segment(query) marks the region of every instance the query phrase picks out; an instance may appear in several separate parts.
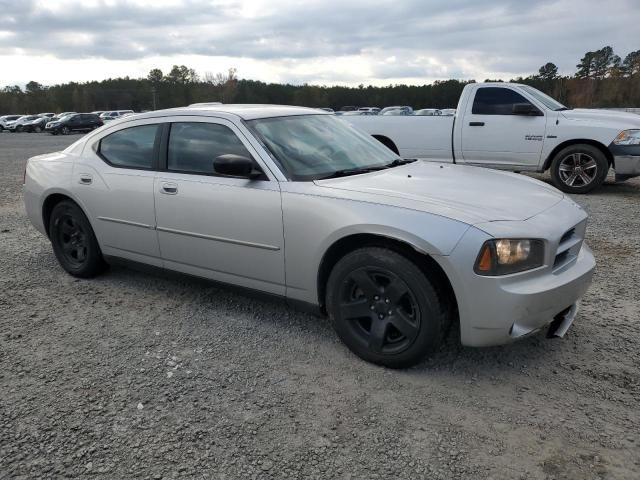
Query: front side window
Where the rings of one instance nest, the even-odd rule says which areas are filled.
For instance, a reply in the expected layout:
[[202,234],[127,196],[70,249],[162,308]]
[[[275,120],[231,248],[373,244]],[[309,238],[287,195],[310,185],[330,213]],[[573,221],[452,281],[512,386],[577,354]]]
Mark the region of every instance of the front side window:
[[324,178],[341,171],[354,169],[363,171],[367,169],[383,168],[398,159],[397,155],[370,136],[332,115],[301,115],[293,116],[258,119],[246,122],[271,153],[285,174],[293,180],[308,181]]
[[153,165],[154,151],[155,142],[158,129],[158,125],[144,125],[123,129],[115,132],[103,138],[100,142],[98,151],[101,157],[113,166],[138,169],[151,169]]
[[485,87],[477,89],[472,109],[472,114],[489,115],[513,115],[513,104],[532,104],[526,98],[513,90],[507,88],[495,87]]
[[252,156],[234,132],[226,126],[212,123],[184,122],[182,123],[172,123],[169,137],[167,165],[168,170],[187,173],[214,174],[213,163],[214,159],[221,155],[232,154],[243,156],[251,159]]

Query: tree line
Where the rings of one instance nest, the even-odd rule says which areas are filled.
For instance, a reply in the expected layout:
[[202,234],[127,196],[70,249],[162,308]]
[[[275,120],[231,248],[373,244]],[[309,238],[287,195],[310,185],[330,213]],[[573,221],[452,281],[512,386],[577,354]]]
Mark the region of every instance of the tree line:
[[[411,105],[416,108],[455,108],[463,86],[476,80],[445,80],[423,85],[408,85],[400,84],[377,87],[360,85],[356,87],[279,84],[238,78],[236,70],[232,68],[228,72],[213,74],[208,72],[201,76],[192,68],[176,65],[166,74],[159,69],[152,69],[146,78],[119,78],[81,83],[71,82],[47,87],[36,81],[29,81],[23,90],[19,85],[6,86],[0,90],[0,114],[72,111],[83,112],[101,110],[131,109],[138,111],[184,106],[191,103],[219,101],[225,103],[262,103],[339,108],[346,105],[367,106]],[[614,53],[610,46],[591,52],[587,52],[577,65],[575,75],[559,76],[557,66],[550,62],[540,67],[538,73],[509,81],[528,84],[543,91],[571,107],[640,107],[640,50],[629,53],[623,59]]]

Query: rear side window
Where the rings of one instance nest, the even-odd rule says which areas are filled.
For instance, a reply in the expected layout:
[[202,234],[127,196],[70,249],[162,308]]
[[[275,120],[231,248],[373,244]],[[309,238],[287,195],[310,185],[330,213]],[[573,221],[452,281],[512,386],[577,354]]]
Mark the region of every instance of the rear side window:
[[252,158],[252,156],[233,131],[226,126],[210,123],[172,123],[169,137],[167,165],[168,170],[189,173],[196,173],[214,175],[213,162],[216,157],[227,154],[234,154]]
[[493,87],[486,87],[477,89],[472,109],[472,114],[493,115],[512,115],[513,105],[516,104],[531,103],[524,97],[513,90],[507,88]]
[[103,138],[100,142],[98,152],[101,157],[110,164],[117,167],[141,169],[151,169],[153,166],[153,161],[155,154],[154,148],[158,131],[158,125],[145,125],[141,126],[132,127],[117,131]]

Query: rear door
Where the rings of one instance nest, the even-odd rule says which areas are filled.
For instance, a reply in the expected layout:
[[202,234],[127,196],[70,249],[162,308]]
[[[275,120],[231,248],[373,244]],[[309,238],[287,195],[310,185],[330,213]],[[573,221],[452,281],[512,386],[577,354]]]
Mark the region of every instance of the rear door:
[[239,129],[230,120],[207,117],[187,117],[171,124],[166,144],[163,148],[163,171],[159,172],[155,185],[157,232],[165,267],[175,270],[280,295],[285,294],[284,261],[284,244],[280,188],[277,180],[267,177],[254,180],[221,176],[213,172],[213,160],[220,155],[233,154],[245,156],[253,159],[257,168],[267,172],[258,155]]
[[[514,166],[524,169],[537,169],[543,147],[547,119],[542,110],[514,89],[507,86],[478,86],[474,93],[474,97],[466,107],[465,115],[461,118],[461,136],[462,162],[481,166],[510,168]],[[538,115],[520,115],[513,112],[515,104],[530,104],[537,110]]]
[[123,128],[100,135],[86,146],[80,158],[75,162],[72,185],[74,193],[89,216],[104,254],[117,256],[162,267],[155,225],[154,187],[162,125],[155,119],[132,122]]

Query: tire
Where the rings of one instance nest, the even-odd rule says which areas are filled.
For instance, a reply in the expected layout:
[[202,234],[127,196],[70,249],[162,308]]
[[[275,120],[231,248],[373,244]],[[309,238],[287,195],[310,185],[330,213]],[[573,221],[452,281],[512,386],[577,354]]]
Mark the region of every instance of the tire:
[[20,133],[22,133],[24,129],[24,127],[22,126],[17,126],[15,130],[15,132]]
[[35,126],[33,130],[32,131],[36,133],[40,133],[42,132],[42,128],[39,126]]
[[77,204],[68,200],[58,203],[53,209],[49,221],[49,235],[55,255],[63,269],[73,276],[83,278],[91,278],[97,276],[105,270],[106,264],[92,228],[87,218]]
[[607,176],[609,168],[609,163],[602,151],[592,145],[582,144],[575,144],[567,147],[558,152],[551,163],[550,171],[553,184],[564,193],[585,194],[601,186],[604,182]]
[[442,339],[446,324],[445,310],[429,278],[411,261],[395,251],[378,247],[370,247],[356,250],[346,255],[334,266],[327,283],[326,305],[330,320],[337,334],[350,350],[364,360],[392,368],[406,368],[417,364],[428,355],[436,351]]
[[68,135],[72,132],[71,131],[67,126],[63,126],[60,130],[60,133],[63,135]]

